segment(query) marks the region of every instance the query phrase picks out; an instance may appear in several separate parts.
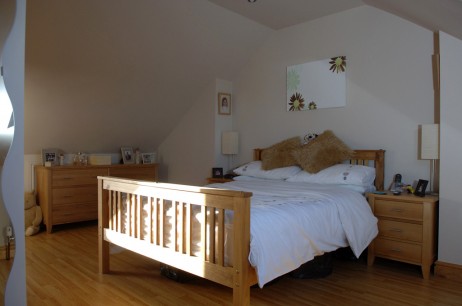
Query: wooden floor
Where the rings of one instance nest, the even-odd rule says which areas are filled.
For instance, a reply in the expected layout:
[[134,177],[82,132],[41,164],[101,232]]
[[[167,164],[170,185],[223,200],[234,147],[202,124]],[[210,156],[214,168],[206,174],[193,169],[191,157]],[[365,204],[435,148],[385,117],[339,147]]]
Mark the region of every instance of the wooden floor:
[[[97,259],[97,227],[95,223],[58,227],[52,234],[40,233],[31,237],[26,237],[27,305],[203,305],[232,305],[232,290],[200,278],[196,278],[185,283],[178,283],[160,275],[158,263],[130,252],[118,250],[111,258],[112,273],[100,276],[98,272]],[[334,263],[334,270],[332,274],[322,279],[294,279],[287,276],[262,289],[251,288],[251,305],[454,305],[462,305],[462,284],[433,276],[428,280],[422,280],[419,267],[377,259],[374,267],[367,267],[364,260],[355,261],[335,258]]]

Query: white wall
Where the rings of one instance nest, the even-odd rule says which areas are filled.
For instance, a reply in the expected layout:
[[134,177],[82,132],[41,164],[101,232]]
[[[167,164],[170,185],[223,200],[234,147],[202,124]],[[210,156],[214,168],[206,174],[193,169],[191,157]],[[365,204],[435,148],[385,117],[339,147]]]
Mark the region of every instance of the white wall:
[[26,0],[16,0],[16,11],[14,23],[3,52],[4,80],[13,106],[15,121],[15,135],[9,152],[6,158],[2,173],[3,178],[1,187],[4,192],[4,201],[13,225],[15,229],[15,254],[13,266],[7,284],[5,294],[5,305],[26,305],[25,264],[24,214],[23,216],[24,208],[23,204],[24,194],[24,163],[23,159],[24,153],[24,60],[25,38],[25,24]]
[[[215,111],[214,120],[215,139],[214,150],[215,153],[214,158],[214,167],[223,168],[225,174],[232,166],[232,158],[228,156],[221,154],[221,142],[222,132],[227,131],[233,131],[233,115],[235,111],[235,105],[233,99],[233,86],[232,82],[218,79],[216,81],[216,91],[214,99],[214,113]],[[231,115],[224,115],[218,114],[218,93],[227,93],[231,94]],[[208,177],[212,175],[211,169],[209,169],[209,173]]]
[[[233,115],[218,115],[218,93],[230,93],[232,98],[233,87],[231,82],[220,79],[215,79],[207,88],[193,106],[184,117],[181,122],[163,143],[159,146],[158,155],[160,166],[159,180],[174,183],[201,185],[206,184],[206,178],[212,176],[212,167],[222,167],[226,173],[229,160],[225,156],[221,154],[221,132],[233,130]],[[232,114],[235,108],[232,105]]]
[[441,122],[440,131],[441,135],[440,144],[440,191],[439,214],[439,240],[438,257],[439,261],[456,264],[462,264],[462,245],[460,235],[462,231],[462,199],[460,194],[461,182],[462,165],[460,160],[462,155],[462,123],[461,119],[462,111],[462,79],[461,77],[462,65],[460,58],[462,54],[462,41],[440,31],[440,73],[441,95]]
[[153,152],[179,123],[206,86],[216,78],[230,80],[272,30],[205,0],[140,0],[136,1],[116,0],[76,1],[42,0],[29,2],[27,9],[27,29],[25,115],[25,154],[39,154],[42,148],[60,148],[66,153],[116,153],[123,145],[138,147],[144,152]]
[[204,185],[206,177],[210,176],[210,170],[213,166],[214,160],[214,141],[215,137],[214,124],[214,106],[216,87],[215,81],[210,83],[186,114],[181,121],[169,135],[166,141],[161,144],[158,149],[158,161],[160,164],[159,177],[161,181],[165,181],[177,183]]
[[[353,149],[386,149],[385,162],[386,186],[390,182],[394,173],[401,173],[405,182],[429,178],[429,162],[417,160],[417,133],[419,124],[433,122],[433,96],[431,55],[433,51],[433,36],[432,32],[397,17],[374,8],[365,6],[275,32],[259,50],[234,82],[234,100],[236,112],[236,126],[240,133],[241,148],[238,163],[252,160],[252,148],[265,147],[289,137],[331,129]],[[347,107],[300,112],[287,112],[285,103],[286,89],[286,66],[333,57],[344,54],[347,58]]]

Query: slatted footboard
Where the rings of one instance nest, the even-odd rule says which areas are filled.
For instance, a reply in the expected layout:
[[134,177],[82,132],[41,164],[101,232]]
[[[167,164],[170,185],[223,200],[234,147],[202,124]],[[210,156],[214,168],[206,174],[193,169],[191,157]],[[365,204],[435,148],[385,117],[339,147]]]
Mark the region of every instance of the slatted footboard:
[[[110,269],[109,254],[109,247],[111,243],[174,267],[232,288],[233,288],[233,305],[250,305],[250,286],[256,283],[256,275],[248,260],[250,241],[250,201],[251,193],[246,192],[200,187],[139,181],[109,177],[98,177],[98,196],[99,273],[108,273]],[[231,249],[231,260],[224,255]],[[225,247],[225,234],[228,242]]]

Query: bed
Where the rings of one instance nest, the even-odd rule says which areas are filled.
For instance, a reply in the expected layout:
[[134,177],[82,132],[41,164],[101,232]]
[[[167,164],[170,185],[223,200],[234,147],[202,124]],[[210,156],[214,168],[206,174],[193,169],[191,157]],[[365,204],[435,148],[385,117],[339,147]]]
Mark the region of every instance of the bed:
[[[98,214],[99,256],[99,273],[110,273],[110,243],[148,257],[165,264],[218,283],[233,289],[233,305],[250,305],[250,286],[258,283],[262,285],[260,274],[262,268],[254,268],[249,261],[251,249],[251,208],[252,192],[244,189],[240,190],[224,189],[225,185],[212,185],[203,187],[151,182],[109,177],[98,177],[98,194],[99,210]],[[375,168],[375,188],[383,191],[384,165],[384,150],[355,150],[353,156],[347,163],[354,165],[367,165]],[[254,160],[261,160],[262,149],[255,149]],[[265,282],[273,277],[271,273],[265,273]]]

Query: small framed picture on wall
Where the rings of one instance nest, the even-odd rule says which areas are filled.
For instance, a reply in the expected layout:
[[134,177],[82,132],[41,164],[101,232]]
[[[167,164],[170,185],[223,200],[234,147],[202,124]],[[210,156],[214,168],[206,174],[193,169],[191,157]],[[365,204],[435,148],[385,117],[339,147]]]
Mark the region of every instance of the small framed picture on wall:
[[223,115],[231,115],[231,94],[227,93],[219,93],[218,96],[218,114]]

